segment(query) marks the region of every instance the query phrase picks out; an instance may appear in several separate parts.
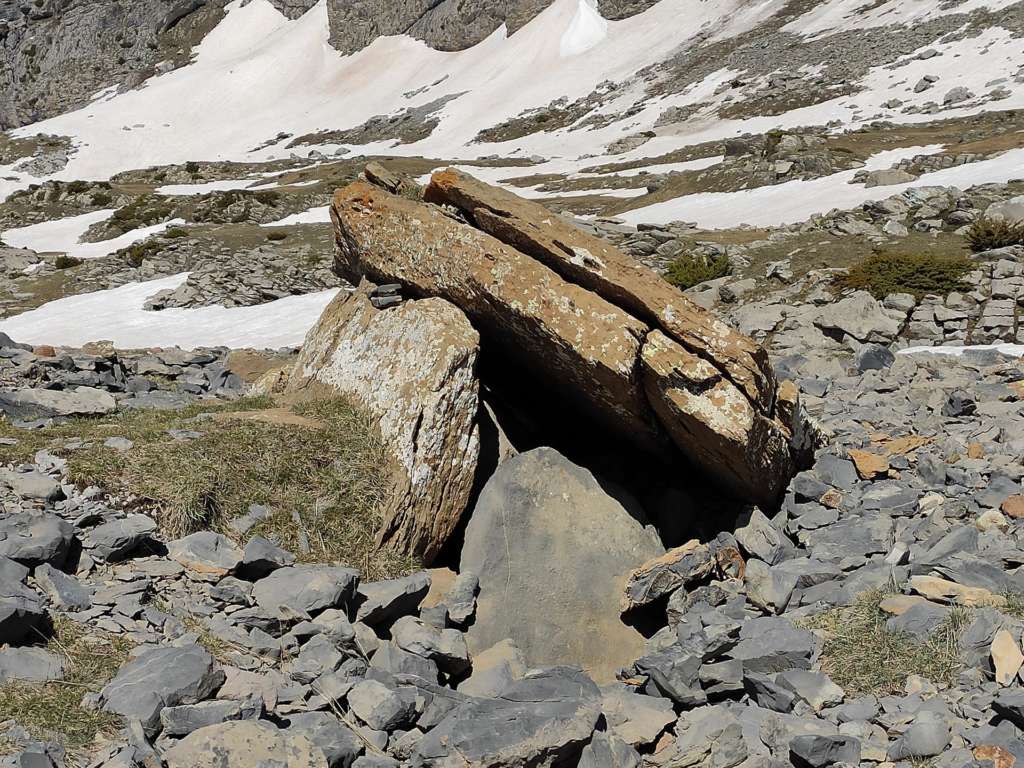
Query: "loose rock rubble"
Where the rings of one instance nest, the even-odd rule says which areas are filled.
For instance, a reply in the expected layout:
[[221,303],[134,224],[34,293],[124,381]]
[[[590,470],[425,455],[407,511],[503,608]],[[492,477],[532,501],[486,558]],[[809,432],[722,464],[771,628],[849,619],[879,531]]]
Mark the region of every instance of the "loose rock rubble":
[[[124,717],[124,735],[92,753],[93,766],[243,766],[257,758],[288,766],[483,765],[909,766],[926,759],[940,768],[1024,759],[1021,592],[1024,424],[1024,370],[1017,360],[991,352],[953,356],[893,355],[860,372],[848,353],[846,371],[822,380],[810,358],[785,362],[804,389],[806,406],[830,438],[811,466],[793,479],[779,510],[749,509],[731,532],[664,552],[655,541],[625,546],[625,537],[653,537],[620,509],[619,532],[610,530],[614,500],[551,449],[531,451],[503,464],[471,515],[461,574],[454,582],[441,571],[424,571],[390,581],[363,584],[358,571],[341,565],[302,563],[266,539],[199,533],[167,542],[152,519],[113,508],[102,497],[67,484],[60,461],[47,456],[6,473],[3,523],[0,669],[6,679],[43,680],[61,677],[60,659],[35,644],[49,617],[61,615],[94,631],[122,635],[136,647],[114,678],[86,703]],[[960,630],[953,640],[960,663],[952,680],[932,681],[907,673],[901,692],[845,691],[827,672],[840,667],[814,617],[853,603],[875,589],[886,626],[905,643],[924,642],[959,610]],[[643,608],[655,624],[618,665],[600,667],[611,648],[605,628],[625,607],[627,618]],[[12,724],[6,733],[36,765],[62,765],[59,744],[34,742]],[[526,520],[538,515],[561,519],[561,503],[579,504],[565,533]],[[612,568],[598,537],[624,549],[621,564]],[[544,563],[563,562],[578,582],[553,578]],[[515,529],[506,529],[499,511],[520,504]],[[579,541],[580,515],[591,515],[598,530]],[[514,564],[501,542],[513,533]],[[612,577],[607,588],[595,589],[603,571]]]

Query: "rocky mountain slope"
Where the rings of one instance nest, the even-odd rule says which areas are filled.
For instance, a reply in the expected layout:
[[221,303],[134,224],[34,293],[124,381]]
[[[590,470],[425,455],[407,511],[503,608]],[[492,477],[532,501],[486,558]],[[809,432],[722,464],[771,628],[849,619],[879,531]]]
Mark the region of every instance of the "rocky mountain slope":
[[1024,758],[1024,3],[1010,0],[358,0],[39,0],[0,6],[0,764],[25,767],[556,768],[1011,768]]

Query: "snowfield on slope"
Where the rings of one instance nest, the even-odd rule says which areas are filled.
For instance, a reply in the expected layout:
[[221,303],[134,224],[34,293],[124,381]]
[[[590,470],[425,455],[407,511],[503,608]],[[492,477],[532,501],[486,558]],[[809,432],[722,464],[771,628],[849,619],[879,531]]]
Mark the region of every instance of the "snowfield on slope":
[[309,330],[339,289],[334,289],[298,296],[290,296],[257,306],[225,308],[221,306],[153,311],[143,310],[145,300],[162,290],[178,288],[187,278],[188,272],[172,276],[59,299],[36,309],[0,321],[0,330],[22,343],[79,347],[89,341],[110,340],[118,348],[140,348],[175,345],[187,349],[212,346],[225,346],[235,348],[274,349],[299,346]]

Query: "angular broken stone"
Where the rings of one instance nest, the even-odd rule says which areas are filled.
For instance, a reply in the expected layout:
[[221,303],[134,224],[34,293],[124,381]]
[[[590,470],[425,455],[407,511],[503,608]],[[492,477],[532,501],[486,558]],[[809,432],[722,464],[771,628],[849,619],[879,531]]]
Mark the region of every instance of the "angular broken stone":
[[159,732],[161,711],[164,707],[197,703],[213,693],[226,678],[206,648],[196,645],[181,647],[163,646],[146,650],[121,668],[116,675],[100,692],[104,710],[141,721],[148,734]]
[[279,569],[254,584],[253,597],[261,609],[271,616],[285,618],[308,618],[328,608],[346,606],[350,604],[355,592],[359,577],[358,572],[347,568],[323,565],[299,565]]
[[401,578],[378,582],[365,582],[360,584],[356,594],[361,601],[357,610],[356,619],[372,627],[389,625],[401,617],[414,614],[429,590],[431,584],[430,575],[423,571]]
[[0,651],[0,682],[18,681],[37,682],[44,682],[62,679],[64,672],[64,661],[60,655],[39,647],[25,647],[23,648],[5,648]]
[[90,590],[83,586],[75,577],[68,575],[48,564],[44,563],[36,568],[34,576],[38,585],[46,594],[54,606],[64,610],[85,610],[91,606],[91,595]]
[[990,653],[995,672],[996,682],[1003,686],[1011,685],[1024,662],[1024,656],[1018,642],[1010,632],[1004,628],[999,630],[992,641]]
[[505,689],[499,698],[471,700],[455,708],[435,727],[420,740],[415,749],[414,760],[463,768],[486,765],[548,765],[564,761],[571,765],[592,735],[601,715],[601,697],[597,686],[580,670],[558,667],[533,672]]
[[395,690],[375,680],[367,679],[355,684],[347,695],[347,701],[350,708],[361,720],[375,730],[390,731],[411,722],[415,715],[415,697],[401,691]]
[[25,512],[4,515],[0,520],[0,557],[6,557],[27,566],[32,567],[47,563],[56,567],[63,565],[74,537],[74,530],[70,524],[55,515],[45,513]]
[[135,551],[151,539],[158,529],[157,523],[147,516],[139,514],[130,514],[126,518],[114,520],[91,529],[88,533],[88,540],[92,547],[91,553],[99,559],[110,562],[122,559]]
[[210,531],[200,531],[168,543],[168,556],[187,569],[200,574],[223,576],[235,570],[242,561],[242,552],[226,536]]
[[716,563],[710,549],[696,540],[691,540],[685,544],[675,548],[664,554],[647,562],[630,574],[625,589],[622,605],[623,613],[649,604],[669,595],[678,589],[708,576],[712,571]]

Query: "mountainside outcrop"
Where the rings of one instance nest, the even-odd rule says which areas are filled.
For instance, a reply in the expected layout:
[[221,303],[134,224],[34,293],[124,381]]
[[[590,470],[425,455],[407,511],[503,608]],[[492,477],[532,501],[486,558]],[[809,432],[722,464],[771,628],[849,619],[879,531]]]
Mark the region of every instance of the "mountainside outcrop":
[[[225,0],[138,0],[127,4],[110,0],[39,0],[32,4],[0,6],[0,130],[29,124],[84,106],[95,94],[109,87],[134,88],[151,76],[188,63],[192,50],[224,15]],[[345,55],[359,51],[381,36],[409,35],[438,50],[457,51],[476,45],[503,25],[512,34],[551,4],[551,0],[416,0],[407,3],[394,0],[327,0],[331,45]],[[657,0],[601,0],[599,10],[607,19],[625,18],[648,8]],[[267,0],[288,19],[298,19],[317,4],[315,0]]]
[[132,88],[160,71],[166,71],[188,62],[191,48],[223,17],[224,0],[133,0],[130,4],[105,0],[43,0],[27,5],[5,4],[0,9],[0,130],[25,125],[84,105],[99,92],[112,86]]

